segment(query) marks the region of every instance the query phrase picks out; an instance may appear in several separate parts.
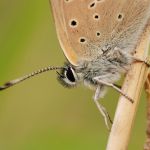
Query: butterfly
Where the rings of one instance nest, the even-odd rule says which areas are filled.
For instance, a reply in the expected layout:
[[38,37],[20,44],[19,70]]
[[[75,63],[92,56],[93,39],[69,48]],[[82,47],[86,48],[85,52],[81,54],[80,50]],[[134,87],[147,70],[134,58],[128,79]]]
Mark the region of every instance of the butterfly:
[[41,69],[23,77],[8,82],[0,87],[0,90],[3,90],[9,87],[27,79],[41,73],[51,70],[61,70],[57,72],[59,81],[66,87],[74,87],[81,83],[95,91],[95,94],[93,98],[99,110],[104,118],[106,126],[109,128],[109,123],[112,122],[110,118],[108,113],[105,108],[98,100],[104,96],[108,87],[112,87],[124,96],[133,103],[133,100],[124,93],[123,93],[121,89],[115,85],[115,82],[119,80],[121,75],[129,70],[132,63],[140,59],[134,57],[133,54],[146,25],[150,19],[150,0],[50,0],[51,5],[55,23],[57,33],[60,44],[65,55],[67,59],[67,62],[64,67],[51,67],[51,66]]

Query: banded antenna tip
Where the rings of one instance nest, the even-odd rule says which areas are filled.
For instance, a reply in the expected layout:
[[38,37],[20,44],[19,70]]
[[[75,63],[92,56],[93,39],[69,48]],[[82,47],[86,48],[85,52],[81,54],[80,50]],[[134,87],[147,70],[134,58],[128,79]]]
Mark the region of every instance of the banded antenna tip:
[[39,74],[53,70],[59,70],[65,68],[63,67],[56,67],[48,66],[48,67],[40,69],[29,74],[17,79],[7,82],[2,86],[0,86],[0,91],[4,90],[19,83],[28,79],[35,76],[39,75]]

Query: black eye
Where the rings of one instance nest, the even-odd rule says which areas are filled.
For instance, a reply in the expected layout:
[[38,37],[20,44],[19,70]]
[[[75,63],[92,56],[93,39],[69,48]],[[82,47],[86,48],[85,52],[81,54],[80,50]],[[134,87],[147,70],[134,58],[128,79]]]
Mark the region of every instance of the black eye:
[[66,76],[71,82],[75,82],[75,78],[73,73],[70,67],[66,70]]
[[66,66],[62,69],[60,73],[58,72],[57,71],[58,76],[58,80],[63,86],[68,88],[75,87],[77,84],[77,80],[78,82],[77,78],[74,68],[73,68],[70,66],[66,64]]

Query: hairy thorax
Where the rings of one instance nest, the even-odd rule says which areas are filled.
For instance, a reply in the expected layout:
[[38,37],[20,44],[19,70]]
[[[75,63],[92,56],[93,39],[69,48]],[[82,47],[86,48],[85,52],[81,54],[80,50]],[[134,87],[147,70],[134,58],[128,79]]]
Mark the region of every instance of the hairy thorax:
[[130,63],[131,64],[133,60],[131,55],[124,53],[121,50],[117,49],[116,50],[107,52],[102,55],[91,61],[82,61],[82,64],[78,65],[81,67],[77,67],[75,68],[79,78],[79,80],[83,81],[85,84],[91,87],[95,87],[97,84],[97,83],[94,79],[95,77],[99,77],[101,80],[109,83],[113,83],[120,79],[121,74],[127,72],[130,67]]

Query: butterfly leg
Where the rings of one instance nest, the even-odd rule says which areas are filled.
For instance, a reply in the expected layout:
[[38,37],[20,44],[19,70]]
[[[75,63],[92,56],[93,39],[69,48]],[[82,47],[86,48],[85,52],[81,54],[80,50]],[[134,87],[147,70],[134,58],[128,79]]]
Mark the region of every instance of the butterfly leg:
[[132,99],[127,95],[119,88],[113,84],[111,83],[106,82],[102,80],[98,77],[93,78],[96,80],[94,81],[97,81],[99,83],[113,88],[125,97],[132,103],[134,103],[133,99]]
[[98,101],[100,97],[100,86],[98,86],[95,93],[94,97],[94,101],[97,107],[104,118],[105,124],[109,131],[110,129],[109,123],[112,124],[112,121],[107,111],[103,105],[98,102],[100,101]]
[[133,57],[134,61],[136,62],[136,61],[145,63],[149,68],[150,66],[150,57],[146,57],[145,59],[138,58],[134,56]]

